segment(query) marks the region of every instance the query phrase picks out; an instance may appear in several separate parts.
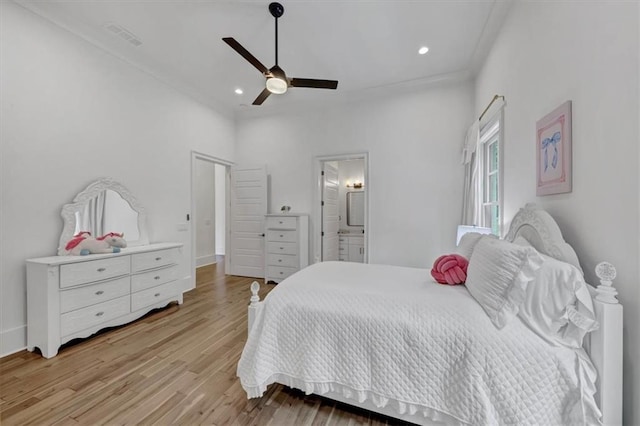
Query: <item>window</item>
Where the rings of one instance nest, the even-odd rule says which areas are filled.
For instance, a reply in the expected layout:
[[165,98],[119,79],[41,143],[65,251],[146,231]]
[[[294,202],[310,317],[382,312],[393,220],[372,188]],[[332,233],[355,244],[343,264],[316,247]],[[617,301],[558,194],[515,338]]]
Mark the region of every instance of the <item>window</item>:
[[480,133],[480,141],[479,152],[477,157],[479,161],[478,170],[480,173],[480,179],[482,198],[481,220],[483,226],[491,228],[494,234],[500,236],[502,228],[502,195],[501,145],[502,134],[500,125],[501,121],[500,114],[481,128]]

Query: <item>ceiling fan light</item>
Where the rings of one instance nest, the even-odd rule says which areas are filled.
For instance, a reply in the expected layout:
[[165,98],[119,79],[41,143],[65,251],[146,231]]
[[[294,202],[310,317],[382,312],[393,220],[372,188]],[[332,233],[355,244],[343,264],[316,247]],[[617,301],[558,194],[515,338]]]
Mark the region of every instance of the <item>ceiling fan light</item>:
[[288,87],[288,83],[284,80],[280,78],[273,77],[266,79],[266,87],[271,93],[276,94],[282,94],[286,92]]

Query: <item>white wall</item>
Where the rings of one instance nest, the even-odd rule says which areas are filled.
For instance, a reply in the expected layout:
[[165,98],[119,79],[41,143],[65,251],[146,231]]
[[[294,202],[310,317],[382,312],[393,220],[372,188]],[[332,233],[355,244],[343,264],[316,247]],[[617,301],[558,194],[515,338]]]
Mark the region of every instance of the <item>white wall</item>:
[[[238,163],[266,163],[271,177],[271,206],[290,205],[295,212],[311,213],[317,179],[314,175],[314,160],[315,156],[369,152],[369,173],[367,187],[369,198],[369,262],[424,267],[431,266],[432,261],[445,250],[453,250],[460,213],[463,169],[460,165],[460,148],[467,126],[472,118],[472,88],[470,84],[455,84],[412,93],[367,100],[297,113],[293,112],[259,118],[241,118],[238,122],[236,155]],[[313,235],[310,247],[315,247]]]
[[175,241],[184,243],[185,261],[191,256],[190,232],[178,232],[176,224],[185,222],[190,209],[190,173],[191,149],[231,161],[234,153],[234,122],[77,37],[10,2],[0,2],[0,113],[2,120],[0,127],[1,228],[0,251],[1,329],[0,355],[25,347],[26,304],[24,259],[55,254],[62,225],[59,209],[97,177],[111,176],[130,189],[147,209],[149,237],[153,241]]
[[[593,269],[599,261],[608,260],[618,268],[616,283],[625,312],[624,349],[625,392],[624,396],[625,424],[640,424],[640,350],[639,219],[639,98],[638,94],[639,72],[638,2],[516,2],[476,82],[476,111],[480,111],[495,93],[506,95],[505,124],[505,214],[508,221],[525,202],[534,201],[546,208],[558,221],[566,239],[577,251],[588,280],[597,284]],[[535,122],[566,100],[573,100],[573,191],[568,194],[540,197],[535,196]]]
[[215,255],[225,255],[226,233],[226,181],[227,167],[216,163],[215,168]]
[[194,222],[196,227],[196,266],[198,267],[210,264],[215,263],[215,246],[216,238],[215,233],[216,229],[215,216],[215,187],[215,168],[216,164],[196,157],[195,164],[195,205],[196,209],[194,218]]

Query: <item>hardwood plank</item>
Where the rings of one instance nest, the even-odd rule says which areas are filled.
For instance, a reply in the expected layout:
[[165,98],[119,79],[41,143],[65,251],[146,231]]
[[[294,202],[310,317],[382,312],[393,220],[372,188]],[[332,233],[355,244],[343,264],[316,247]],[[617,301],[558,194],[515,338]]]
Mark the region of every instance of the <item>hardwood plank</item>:
[[[87,339],[79,339],[64,346],[56,357],[48,360],[35,353],[24,351],[0,359],[0,424],[5,425],[36,425],[153,424],[165,425],[226,424],[249,425],[310,425],[401,424],[391,419],[278,385],[271,385],[262,398],[248,400],[236,376],[236,366],[247,337],[246,320],[251,278],[224,275],[224,262],[220,260],[217,264],[199,268],[196,275],[197,289],[185,294],[183,305],[172,304],[124,326],[109,329]],[[275,286],[261,284],[260,297],[264,298]]]

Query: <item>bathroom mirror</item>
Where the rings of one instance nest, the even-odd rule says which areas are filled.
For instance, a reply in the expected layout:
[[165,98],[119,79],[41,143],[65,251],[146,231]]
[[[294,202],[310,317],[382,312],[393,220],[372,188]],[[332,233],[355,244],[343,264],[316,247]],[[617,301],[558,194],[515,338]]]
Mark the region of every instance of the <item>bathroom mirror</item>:
[[347,226],[364,226],[364,191],[358,192],[347,192],[346,196],[347,198]]
[[92,236],[97,237],[110,232],[124,232],[124,237],[128,246],[136,246],[149,244],[146,228],[146,215],[145,210],[127,188],[110,178],[103,178],[92,183],[75,197],[72,203],[64,205],[61,212],[64,224],[58,247],[58,256],[67,254],[65,247],[67,243],[77,232],[86,231],[91,232]]

